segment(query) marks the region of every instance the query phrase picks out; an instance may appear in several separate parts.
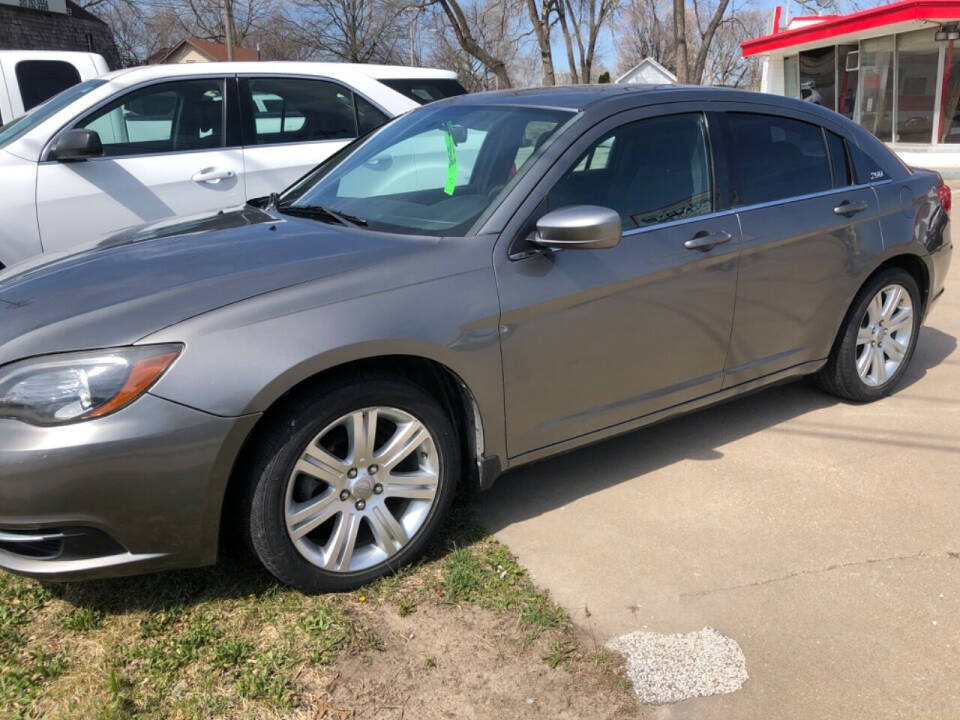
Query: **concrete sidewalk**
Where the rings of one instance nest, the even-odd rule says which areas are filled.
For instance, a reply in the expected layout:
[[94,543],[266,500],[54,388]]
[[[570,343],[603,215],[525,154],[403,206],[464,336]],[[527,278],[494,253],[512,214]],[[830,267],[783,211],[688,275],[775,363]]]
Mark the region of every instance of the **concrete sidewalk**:
[[944,295],[923,329],[905,384],[893,397],[870,405],[843,404],[804,381],[776,388],[510,473],[480,499],[482,521],[518,555],[531,574],[601,642],[638,629],[687,633],[710,625],[737,641],[745,653],[750,680],[737,692],[651,708],[651,717],[742,720],[807,719],[960,718],[960,352],[960,260],[956,258]]

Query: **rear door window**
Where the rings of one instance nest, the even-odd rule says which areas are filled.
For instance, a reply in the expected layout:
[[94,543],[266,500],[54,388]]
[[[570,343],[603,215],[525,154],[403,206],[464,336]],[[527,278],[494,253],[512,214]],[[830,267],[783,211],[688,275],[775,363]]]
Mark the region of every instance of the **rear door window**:
[[47,60],[25,60],[17,63],[15,70],[25,111],[29,110],[64,90],[80,82],[80,75],[76,68],[68,62]]
[[244,145],[257,145],[281,143],[296,143],[354,138],[358,135],[353,93],[338,84],[322,80],[276,77],[272,78],[250,78],[241,80],[241,93],[246,111]]
[[726,113],[728,153],[734,205],[749,205],[780,200],[828,190],[832,187],[831,165],[827,153],[822,129],[817,125],[785,117],[750,113]]

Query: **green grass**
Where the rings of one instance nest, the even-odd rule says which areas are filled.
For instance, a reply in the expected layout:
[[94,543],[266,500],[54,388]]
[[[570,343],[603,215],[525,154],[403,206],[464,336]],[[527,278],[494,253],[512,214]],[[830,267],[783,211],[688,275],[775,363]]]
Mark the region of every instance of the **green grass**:
[[543,657],[544,662],[553,669],[568,665],[577,651],[577,645],[571,642],[562,640],[556,640],[551,643],[547,652]]
[[[422,608],[469,604],[497,613],[497,627],[518,626],[523,637],[536,638],[549,629],[563,636],[571,623],[563,611],[538,589],[508,550],[457,514],[419,563],[373,583],[353,594],[306,596],[282,586],[247,558],[227,558],[214,568],[87,583],[48,586],[0,572],[0,718],[95,718],[99,720],[214,717],[285,717],[303,705],[304,690],[299,679],[308,668],[334,666],[347,656],[366,662],[385,644],[375,629],[378,614],[388,611],[406,619]],[[542,660],[553,669],[567,665],[577,648],[563,637],[550,645]],[[424,669],[437,668],[438,658],[431,656],[422,659]]]
[[454,603],[468,602],[490,610],[502,612],[516,612],[519,623],[528,627],[536,633],[551,628],[561,628],[569,625],[569,620],[563,610],[549,599],[548,595],[534,586],[528,577],[526,572],[504,546],[491,539],[484,539],[467,546],[454,548],[445,561],[442,584],[443,593],[446,601]]

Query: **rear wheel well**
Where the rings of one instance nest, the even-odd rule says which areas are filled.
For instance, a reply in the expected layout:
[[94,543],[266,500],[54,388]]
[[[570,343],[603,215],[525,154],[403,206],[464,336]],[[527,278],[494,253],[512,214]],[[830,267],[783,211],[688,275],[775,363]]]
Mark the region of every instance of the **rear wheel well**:
[[898,267],[911,274],[917,283],[921,293],[921,304],[925,311],[929,298],[930,281],[928,269],[922,259],[915,255],[898,255],[887,260],[878,267],[864,283],[861,287],[880,272],[890,267]]
[[443,364],[420,356],[390,355],[357,360],[329,368],[298,383],[274,401],[263,414],[249,434],[235,460],[225,492],[221,512],[221,535],[233,529],[233,520],[238,517],[244,489],[244,468],[248,466],[250,454],[257,446],[263,433],[282,415],[287,404],[295,397],[314,388],[336,383],[340,380],[359,375],[403,378],[416,384],[433,396],[449,415],[458,434],[467,490],[472,491],[479,487],[479,473],[478,460],[483,454],[483,433],[477,406],[471,392],[457,374]]
[[863,288],[876,276],[889,268],[899,268],[910,274],[917,283],[921,294],[921,316],[927,305],[930,285],[928,270],[920,256],[904,254],[892,257],[886,260],[881,264],[862,282],[850,300],[847,308],[843,315],[830,350],[831,355],[842,339],[843,330],[854,308],[855,299]]

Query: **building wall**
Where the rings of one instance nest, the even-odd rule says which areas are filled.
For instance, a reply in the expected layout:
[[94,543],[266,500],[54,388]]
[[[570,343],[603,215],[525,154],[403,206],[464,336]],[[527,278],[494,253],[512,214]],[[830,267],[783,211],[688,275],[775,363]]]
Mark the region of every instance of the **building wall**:
[[0,49],[45,50],[95,52],[103,55],[110,67],[115,68],[119,66],[119,57],[109,27],[72,4],[68,4],[68,8],[73,14],[39,11],[0,4]]
[[783,61],[781,57],[774,57],[766,56],[762,58],[761,73],[761,92],[771,93],[780,95],[784,95],[784,84]]
[[190,63],[210,62],[209,58],[198,52],[193,46],[185,45],[177,51],[166,60],[167,64]]

